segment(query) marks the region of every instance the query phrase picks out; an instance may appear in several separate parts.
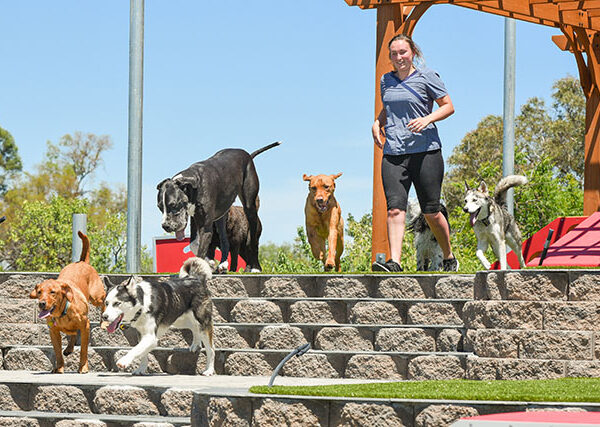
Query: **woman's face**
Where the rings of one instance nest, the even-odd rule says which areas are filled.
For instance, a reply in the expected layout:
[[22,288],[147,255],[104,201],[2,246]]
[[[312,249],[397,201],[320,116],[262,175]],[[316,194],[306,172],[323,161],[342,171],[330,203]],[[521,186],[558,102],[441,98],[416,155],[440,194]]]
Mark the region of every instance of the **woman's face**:
[[413,60],[414,54],[408,42],[404,40],[397,40],[392,42],[390,46],[390,59],[395,69],[399,72],[407,72],[411,70],[413,64]]

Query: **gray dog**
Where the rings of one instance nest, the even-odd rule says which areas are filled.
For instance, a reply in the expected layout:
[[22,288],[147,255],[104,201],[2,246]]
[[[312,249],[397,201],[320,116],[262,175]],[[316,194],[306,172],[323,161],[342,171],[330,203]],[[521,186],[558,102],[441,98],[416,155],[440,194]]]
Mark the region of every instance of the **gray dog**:
[[253,161],[255,156],[281,143],[276,142],[250,153],[240,149],[223,149],[207,159],[193,164],[173,177],[164,180],[158,184],[157,206],[163,215],[161,225],[165,231],[175,233],[178,240],[183,239],[188,221],[190,218],[190,248],[196,256],[205,258],[212,238],[213,223],[216,223],[222,255],[221,262],[226,262],[229,251],[229,244],[226,231],[226,220],[228,211],[238,196],[241,201],[248,223],[250,238],[247,263],[249,272],[261,272],[258,256],[259,223],[257,210],[258,202],[259,181]]
[[510,175],[501,179],[495,188],[494,197],[490,197],[486,183],[482,181],[478,189],[470,189],[466,184],[465,202],[463,210],[470,215],[470,223],[474,230],[477,242],[476,256],[487,270],[492,266],[485,256],[485,252],[490,244],[500,263],[500,267],[503,271],[508,268],[507,260],[506,243],[514,251],[518,258],[521,269],[526,267],[521,250],[521,234],[513,216],[508,211],[506,207],[506,193],[511,187],[527,184],[527,177],[519,175]]
[[[242,206],[232,206],[228,213],[226,221],[226,232],[230,247],[231,261],[230,265],[225,264],[225,259],[219,266],[219,273],[226,272],[227,266],[231,272],[237,272],[238,266],[238,254],[245,262],[249,257],[249,250],[251,237],[249,231],[249,225]],[[219,234],[214,224],[212,239],[207,254],[209,260],[214,259],[216,247],[220,247]],[[262,231],[262,225],[260,219],[258,219],[258,238]]]

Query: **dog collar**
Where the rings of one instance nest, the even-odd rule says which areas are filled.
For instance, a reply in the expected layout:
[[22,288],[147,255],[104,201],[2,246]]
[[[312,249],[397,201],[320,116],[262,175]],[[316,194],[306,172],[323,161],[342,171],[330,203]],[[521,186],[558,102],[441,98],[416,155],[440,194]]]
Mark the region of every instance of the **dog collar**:
[[479,220],[477,221],[479,221],[486,226],[489,226],[490,224],[489,220],[489,216],[486,217],[486,218]]
[[142,309],[139,309],[134,316],[129,322],[125,323],[122,322],[120,326],[121,331],[122,330],[129,326],[131,324],[137,321],[141,315],[142,313]]
[[70,305],[70,301],[69,303],[68,299],[65,305],[65,307],[60,317],[65,316],[67,313],[68,309]]
[[[59,318],[64,316],[68,313],[67,312],[71,302],[67,301],[64,309],[60,316],[58,316]],[[56,321],[52,318],[50,318],[47,322],[49,326],[53,326]]]

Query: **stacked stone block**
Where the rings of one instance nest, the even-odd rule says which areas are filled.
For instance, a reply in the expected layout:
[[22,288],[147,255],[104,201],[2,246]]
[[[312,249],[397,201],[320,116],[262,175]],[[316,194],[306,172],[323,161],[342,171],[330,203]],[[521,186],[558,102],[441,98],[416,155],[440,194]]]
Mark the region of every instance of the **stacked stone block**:
[[[332,276],[287,276],[228,275],[214,277],[208,285],[213,297],[217,372],[235,375],[269,375],[282,358],[297,346],[310,343],[313,350],[285,367],[281,374],[294,376],[411,379],[411,372],[420,373],[413,378],[436,377],[436,370],[445,371],[445,359],[433,355],[441,352],[452,354],[464,372],[466,358],[462,353],[464,329],[461,318],[463,304],[473,296],[472,276]],[[25,369],[50,370],[55,361],[45,321],[38,321],[36,302],[26,298],[37,282],[57,274],[0,274],[0,281],[3,286],[0,298],[5,322],[0,324],[0,345],[3,349],[4,369]],[[149,372],[194,374],[202,371],[205,357],[203,352],[192,354],[185,351],[192,341],[190,331],[173,329],[159,339],[159,348],[150,354]],[[135,330],[127,329],[111,334],[99,328],[100,312],[93,307],[89,315],[92,322],[90,357],[90,368],[94,371],[117,371],[116,361],[140,339]],[[66,370],[75,369],[80,354],[77,347],[76,352],[66,358]],[[116,275],[109,278],[113,284],[127,280],[129,276]],[[158,282],[168,280],[168,276],[147,276],[146,280]]]
[[62,425],[126,425],[133,426],[145,419],[153,425],[178,426],[190,425],[190,417],[194,395],[192,389],[151,387],[84,385],[39,385],[20,383],[12,383],[8,385],[0,385],[0,411],[4,414],[15,413],[15,418],[4,416],[2,425],[12,425],[24,422],[24,417],[16,415],[24,412],[33,417],[26,424],[38,426]]
[[595,377],[600,371],[600,357],[595,344],[600,337],[600,274],[594,271],[545,271],[526,271],[479,273],[475,279],[475,300],[465,304],[463,308],[463,318],[475,355],[467,359],[467,377],[473,379],[538,379],[570,376]]

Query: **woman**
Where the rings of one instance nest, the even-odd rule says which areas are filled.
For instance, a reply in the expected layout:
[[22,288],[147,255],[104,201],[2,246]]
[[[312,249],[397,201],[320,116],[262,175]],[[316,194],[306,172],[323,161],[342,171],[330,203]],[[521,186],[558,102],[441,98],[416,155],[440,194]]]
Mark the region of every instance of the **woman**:
[[[389,43],[389,56],[395,71],[383,75],[381,81],[381,94],[384,108],[372,126],[373,142],[384,151],[381,170],[387,205],[387,228],[390,251],[390,259],[386,262],[375,262],[372,267],[373,271],[402,272],[400,264],[409,189],[414,184],[420,206],[426,220],[443,252],[443,271],[457,271],[459,265],[451,250],[448,222],[440,211],[440,198],[444,169],[444,164],[441,152],[441,142],[434,122],[444,119],[454,113],[454,107],[445,87],[438,74],[424,67],[419,69],[415,67],[414,60],[422,58],[421,51],[411,38],[405,35],[397,35]],[[382,126],[385,133],[385,145],[382,141]],[[439,107],[433,112],[434,101]]]

